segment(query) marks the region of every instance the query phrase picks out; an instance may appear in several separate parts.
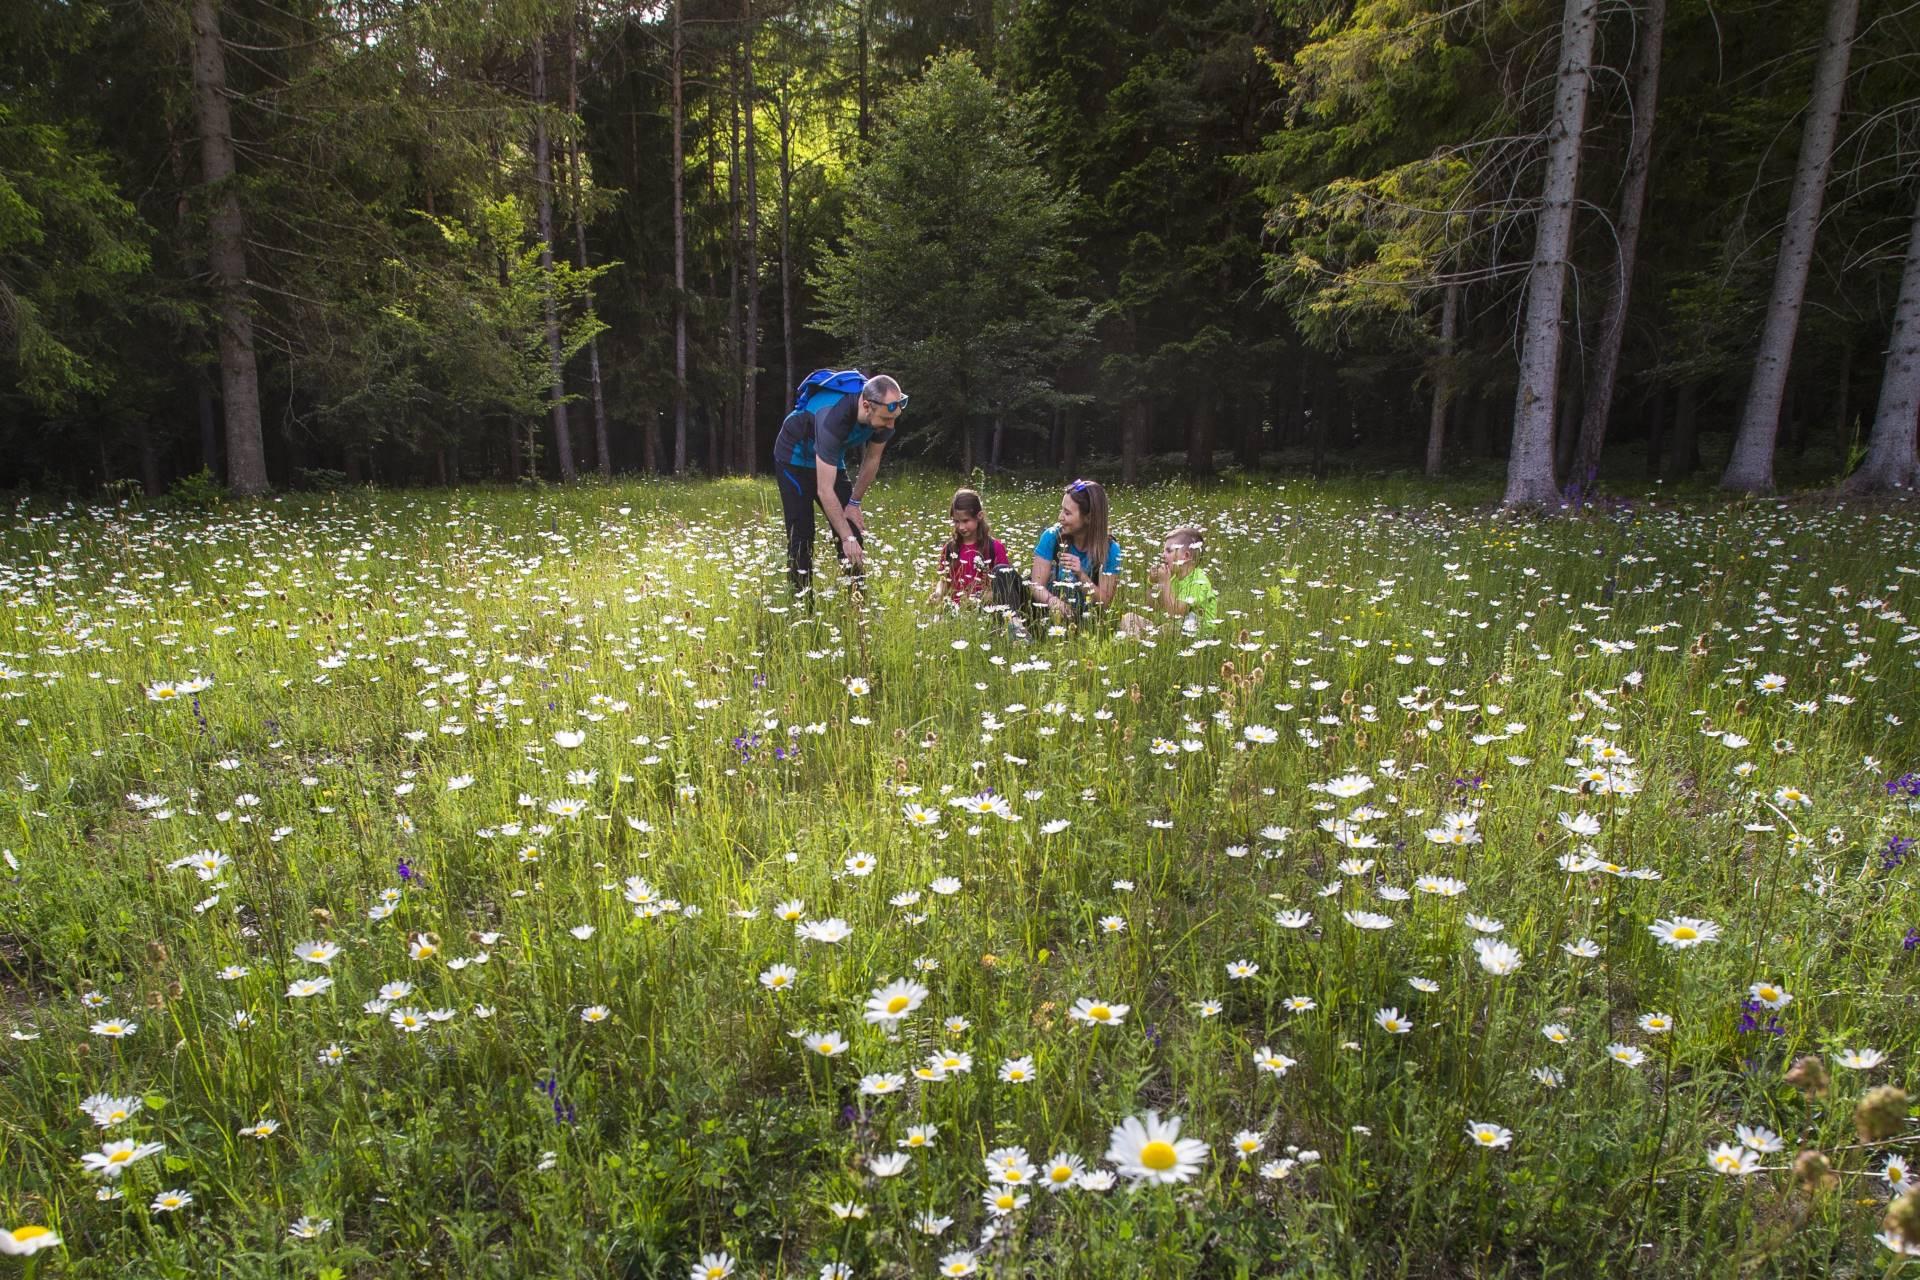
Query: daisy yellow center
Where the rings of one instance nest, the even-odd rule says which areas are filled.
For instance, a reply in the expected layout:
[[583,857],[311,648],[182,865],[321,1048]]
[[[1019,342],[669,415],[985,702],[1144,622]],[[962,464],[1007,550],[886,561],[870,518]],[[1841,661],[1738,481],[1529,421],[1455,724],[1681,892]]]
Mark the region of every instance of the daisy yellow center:
[[178,695],[176,691],[171,689],[159,689],[155,691],[157,698],[162,700],[172,698]]
[[906,995],[894,995],[888,1002],[886,1007],[888,1014],[897,1014],[905,1010],[911,1002]]
[[1160,1173],[1174,1168],[1177,1163],[1177,1154],[1173,1146],[1167,1142],[1155,1140],[1144,1144],[1139,1155],[1139,1163],[1146,1168]]
[[1492,1130],[1482,1129],[1476,1132],[1477,1139],[1484,1143],[1490,1143],[1494,1140],[1495,1136]]
[[823,1042],[817,1046],[819,1052],[826,1055],[830,1055],[833,1051],[833,1046],[831,1043]]
[[1673,937],[1678,940],[1695,940],[1699,935],[1695,928],[1685,925],[1676,927],[1673,931]]
[[1007,1079],[1016,1081],[1025,1079],[1027,1073],[1017,1068],[1009,1071]]
[[784,975],[775,975],[770,982],[774,986],[785,986],[789,979]]
[[1053,1182],[1064,1182],[1070,1180],[1073,1175],[1072,1169],[1064,1164],[1053,1168],[1049,1176]]
[[1010,1183],[1017,1183],[1024,1180],[1024,1171],[1014,1167],[1009,1167],[1005,1169],[1003,1174],[1004,1180]]
[[1004,1209],[1010,1209],[1015,1207],[1016,1197],[1011,1193],[1003,1192],[996,1196],[995,1201],[997,1207]]
[[1111,1009],[1105,1005],[1093,1005],[1087,1010],[1090,1018],[1101,1021],[1108,1020],[1111,1016]]
[[130,1161],[132,1157],[132,1153],[130,1150],[114,1151],[108,1158],[110,1163],[120,1164]]
[[52,1233],[48,1227],[32,1225],[15,1229],[10,1233],[17,1243],[23,1243],[43,1237]]
[[1762,986],[1758,993],[1761,999],[1770,1001],[1778,998],[1778,994],[1777,989],[1767,986]]

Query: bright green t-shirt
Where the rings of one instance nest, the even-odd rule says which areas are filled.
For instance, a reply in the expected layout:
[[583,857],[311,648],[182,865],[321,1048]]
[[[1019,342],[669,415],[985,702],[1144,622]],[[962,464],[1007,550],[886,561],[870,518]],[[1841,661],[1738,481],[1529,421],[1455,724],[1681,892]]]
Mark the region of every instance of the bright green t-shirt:
[[1217,626],[1218,595],[1204,568],[1197,567],[1183,577],[1177,577],[1172,580],[1172,592],[1174,597],[1188,606],[1189,612],[1182,618],[1196,620],[1194,626]]

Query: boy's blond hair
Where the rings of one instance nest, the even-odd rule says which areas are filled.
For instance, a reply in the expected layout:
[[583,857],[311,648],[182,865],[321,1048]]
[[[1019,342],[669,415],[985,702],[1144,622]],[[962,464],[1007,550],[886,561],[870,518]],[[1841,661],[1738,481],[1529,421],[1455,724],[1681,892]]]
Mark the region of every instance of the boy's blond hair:
[[1183,549],[1190,549],[1197,560],[1204,548],[1204,528],[1196,523],[1187,523],[1176,527],[1164,539],[1163,544],[1170,543]]

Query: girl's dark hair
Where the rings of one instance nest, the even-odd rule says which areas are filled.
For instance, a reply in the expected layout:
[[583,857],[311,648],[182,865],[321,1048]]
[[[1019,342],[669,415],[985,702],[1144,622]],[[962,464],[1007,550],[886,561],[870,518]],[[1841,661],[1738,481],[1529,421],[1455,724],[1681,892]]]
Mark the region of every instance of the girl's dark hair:
[[[964,487],[956,490],[950,505],[950,513],[956,512],[976,517],[977,523],[972,544],[976,549],[976,557],[985,556],[985,564],[992,565],[992,538],[980,495],[973,489]],[[943,561],[949,563],[958,562],[962,544],[957,536],[950,538],[943,548]]]
[[1080,532],[1072,539],[1087,558],[1094,580],[1098,580],[1106,560],[1109,543],[1109,501],[1104,489],[1097,481],[1080,479],[1067,486],[1066,495],[1079,509],[1083,518]]

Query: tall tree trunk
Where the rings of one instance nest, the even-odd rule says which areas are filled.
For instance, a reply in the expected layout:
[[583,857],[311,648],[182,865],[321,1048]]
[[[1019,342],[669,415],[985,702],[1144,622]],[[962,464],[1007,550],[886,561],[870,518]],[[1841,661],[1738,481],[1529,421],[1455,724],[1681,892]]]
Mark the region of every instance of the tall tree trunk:
[[1527,286],[1527,303],[1504,506],[1554,507],[1559,497],[1554,475],[1555,412],[1562,346],[1561,323],[1581,147],[1588,96],[1598,0],[1565,0],[1556,87],[1554,119],[1549,131],[1548,165],[1536,233],[1536,244]]
[[1004,415],[996,414],[993,421],[989,459],[989,471],[996,474],[1001,469],[1004,440]]
[[1322,360],[1315,364],[1315,380],[1311,403],[1311,452],[1310,472],[1316,479],[1324,476],[1326,455],[1336,406],[1335,382],[1329,366]]
[[1662,478],[1670,483],[1688,479],[1700,466],[1697,426],[1697,384],[1691,380],[1681,385],[1676,394],[1669,440],[1662,466]]
[[[742,51],[737,42],[730,51],[729,103],[730,119],[728,162],[728,205],[730,224],[728,247],[728,300],[727,313],[728,357],[737,371],[742,365],[742,210],[740,172],[742,149],[741,145]],[[736,381],[725,399],[734,402],[724,416],[725,432],[720,453],[727,470],[736,469],[741,451],[738,428],[745,418],[738,398],[745,383]]]
[[194,39],[193,76],[200,133],[203,177],[212,199],[208,223],[208,259],[217,299],[222,399],[225,428],[228,487],[237,494],[251,496],[268,490],[245,247],[246,229],[237,194],[231,120],[226,91],[224,54],[216,0],[192,0],[191,21]]
[[1259,468],[1267,421],[1277,419],[1283,394],[1281,379],[1276,377],[1265,393],[1242,402],[1242,411],[1235,420],[1237,425],[1234,437],[1234,454],[1236,463],[1245,471],[1254,471]]
[[[610,478],[612,469],[609,434],[597,333],[588,341],[590,387],[594,424],[597,469],[603,478]],[[578,137],[570,134],[567,150],[576,261],[576,266],[584,273],[588,267],[588,259],[581,171],[581,149]],[[568,113],[577,120],[579,114],[577,13],[570,17],[567,40],[569,70],[568,87]],[[588,286],[586,301],[588,318],[594,318],[595,312],[592,288]]]
[[858,44],[857,55],[857,138],[863,145],[868,139],[870,131],[869,58],[869,26],[868,0],[855,0],[857,8],[856,35]]
[[1661,459],[1666,437],[1667,399],[1663,391],[1655,389],[1647,400],[1648,430],[1645,469],[1646,475],[1650,478],[1659,476]]
[[[1851,390],[1855,351],[1853,338],[1849,335],[1844,338],[1837,372],[1834,400],[1834,432],[1843,449],[1850,446],[1852,433],[1850,424],[1851,412]],[[1898,314],[1898,309],[1896,304],[1896,319]]]
[[1584,387],[1578,370],[1570,367],[1563,371],[1555,439],[1555,472],[1557,485],[1564,491],[1568,485],[1578,483],[1570,474],[1575,452],[1579,427],[1583,417]]
[[1187,457],[1187,467],[1190,474],[1197,477],[1214,475],[1213,459],[1216,413],[1213,392],[1202,389],[1193,402],[1193,410],[1189,423]]
[[1845,491],[1852,493],[1920,486],[1920,446],[1916,442],[1916,430],[1920,425],[1920,199],[1917,199],[1877,409],[1866,456],[1857,470],[1846,480]]
[[1078,458],[1078,406],[1068,405],[1063,410],[1062,436],[1060,458],[1060,465],[1063,471],[1070,475],[1077,468]]
[[1454,394],[1455,380],[1453,365],[1457,335],[1460,286],[1456,283],[1449,283],[1445,290],[1442,304],[1438,356],[1434,366],[1432,401],[1430,410],[1425,460],[1425,475],[1437,477],[1443,468],[1448,411]]
[[687,337],[685,220],[684,199],[684,113],[682,0],[672,0],[671,91],[672,176],[671,187],[674,253],[674,348],[675,376],[672,469],[675,474],[684,473],[687,461]]
[[557,303],[554,294],[553,213],[553,188],[551,168],[551,138],[547,120],[546,35],[543,31],[536,39],[532,59],[533,96],[535,101],[534,178],[536,186],[538,234],[543,275],[544,315],[550,370],[550,415],[554,435],[560,480],[570,484],[578,478],[569,431]]
[[760,298],[758,247],[759,228],[757,194],[757,110],[754,66],[755,34],[752,0],[741,0],[746,33],[744,37],[746,137],[745,146],[746,211],[747,215],[745,281],[746,294],[744,380],[739,429],[740,451],[737,468],[746,475],[754,474],[758,453],[757,418],[757,383],[759,352]]
[[1773,290],[1740,425],[1720,487],[1737,492],[1768,493],[1774,488],[1773,455],[1788,372],[1824,198],[1857,19],[1859,0],[1829,0],[1827,20],[1777,261]]
[[797,385],[793,330],[793,300],[790,238],[793,128],[790,81],[784,68],[778,110],[780,138],[779,201],[779,223],[782,325],[785,367],[784,394],[790,394]]
[[153,437],[152,419],[143,415],[137,419],[136,426],[141,478],[143,491],[147,497],[159,497],[163,491],[161,483],[158,458]]
[[203,467],[211,473],[218,474],[221,466],[219,429],[214,409],[214,398],[209,376],[203,364],[195,367],[194,379],[197,417],[200,430],[200,448]]
[[1135,399],[1128,408],[1123,430],[1122,451],[1122,481],[1130,486],[1138,482],[1142,453],[1151,429],[1152,405],[1143,399]]
[[1613,407],[1637,256],[1637,243],[1643,222],[1650,167],[1651,144],[1656,116],[1667,0],[1645,0],[1632,95],[1633,121],[1617,225],[1617,275],[1602,318],[1593,375],[1584,408],[1571,478],[1582,487],[1593,487]]

